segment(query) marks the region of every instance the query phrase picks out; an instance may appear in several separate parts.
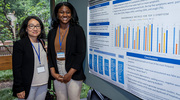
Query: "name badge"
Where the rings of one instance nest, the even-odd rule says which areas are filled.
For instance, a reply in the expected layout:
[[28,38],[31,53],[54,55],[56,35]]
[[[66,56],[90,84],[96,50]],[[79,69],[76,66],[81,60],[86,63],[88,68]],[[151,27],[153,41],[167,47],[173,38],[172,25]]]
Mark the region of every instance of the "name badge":
[[37,67],[37,70],[38,74],[44,72],[45,72],[45,66],[43,65],[41,65]]
[[65,53],[63,52],[57,52],[57,58],[65,58]]

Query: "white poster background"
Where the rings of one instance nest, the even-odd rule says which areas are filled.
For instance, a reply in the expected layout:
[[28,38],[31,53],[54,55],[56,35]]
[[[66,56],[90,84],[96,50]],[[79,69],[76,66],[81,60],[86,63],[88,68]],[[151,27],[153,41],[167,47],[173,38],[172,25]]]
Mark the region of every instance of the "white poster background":
[[89,71],[93,74],[143,99],[176,100],[180,100],[180,12],[179,14],[180,6],[180,0],[117,0],[108,2],[89,7],[88,8],[88,36],[87,34],[88,42],[88,59]]

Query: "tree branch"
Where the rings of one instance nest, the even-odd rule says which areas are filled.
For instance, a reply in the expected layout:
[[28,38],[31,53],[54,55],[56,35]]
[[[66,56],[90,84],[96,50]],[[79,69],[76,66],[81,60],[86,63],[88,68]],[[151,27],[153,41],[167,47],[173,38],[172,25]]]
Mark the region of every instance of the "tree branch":
[[[4,4],[3,9],[3,13],[6,19],[9,23],[9,26],[8,24],[9,28],[8,26],[9,29],[12,34],[13,32],[13,30],[10,24],[11,20],[9,19],[8,19],[6,10],[5,5],[6,7],[6,0],[3,0]],[[14,40],[14,35],[13,38]]]

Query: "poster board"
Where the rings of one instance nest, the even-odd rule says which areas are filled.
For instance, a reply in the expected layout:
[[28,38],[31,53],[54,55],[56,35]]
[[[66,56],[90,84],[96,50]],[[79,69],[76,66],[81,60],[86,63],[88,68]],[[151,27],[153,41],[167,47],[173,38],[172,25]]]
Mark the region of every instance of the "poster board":
[[[115,85],[120,88],[119,91],[120,95],[126,99],[127,99],[129,94],[132,98],[136,98],[133,95],[135,95],[143,99],[179,99],[179,74],[177,70],[179,70],[179,19],[180,17],[178,13],[179,1],[177,0],[170,1],[154,0],[131,0],[133,1],[125,0],[115,0],[108,3],[104,3],[93,6],[89,9],[97,9],[91,13],[97,18],[97,16],[101,16],[102,19],[93,20],[87,24],[92,29],[87,29],[88,31],[87,38],[91,37],[91,39],[88,39],[88,43],[93,42],[93,46],[88,44],[88,52],[89,50],[88,59],[88,66],[90,70],[90,73],[99,77],[97,80],[100,80],[106,84],[105,80]],[[132,95],[125,92],[125,96],[121,89],[123,89],[133,94]],[[98,12],[98,10],[103,12],[99,15],[93,12]],[[101,91],[103,85],[99,85]],[[95,25],[95,28],[91,27],[91,26]],[[108,89],[109,93],[112,91]],[[99,42],[102,45],[98,45]],[[98,46],[94,46],[95,43]],[[106,14],[103,16],[100,15]]]

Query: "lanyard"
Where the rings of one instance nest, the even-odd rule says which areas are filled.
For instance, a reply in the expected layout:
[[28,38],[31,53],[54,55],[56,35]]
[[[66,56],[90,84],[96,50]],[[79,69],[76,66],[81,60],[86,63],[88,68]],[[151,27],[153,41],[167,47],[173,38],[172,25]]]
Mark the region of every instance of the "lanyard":
[[[38,57],[39,63],[40,64],[41,64],[40,55],[40,51],[39,40],[38,42],[38,52],[37,51],[34,45],[31,43]],[[38,53],[39,52],[39,55]]]
[[62,40],[61,42],[60,35],[60,24],[59,27],[59,38],[60,50],[62,49],[62,43],[65,36],[69,27],[69,24],[68,27],[66,30],[64,35],[63,36]]

